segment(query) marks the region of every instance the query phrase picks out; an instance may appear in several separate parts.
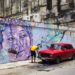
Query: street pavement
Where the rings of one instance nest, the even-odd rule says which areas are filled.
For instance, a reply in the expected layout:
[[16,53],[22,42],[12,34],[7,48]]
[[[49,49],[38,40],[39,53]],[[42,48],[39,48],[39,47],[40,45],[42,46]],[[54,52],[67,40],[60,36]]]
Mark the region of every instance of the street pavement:
[[[37,63],[31,63],[29,59],[29,61],[25,61],[15,62],[16,65],[18,62],[20,65],[19,66],[17,65],[15,66],[2,69],[0,69],[0,75],[75,75],[75,60],[70,61],[72,60],[67,60],[60,63],[61,64],[56,64],[53,62],[43,63],[40,61],[35,62]],[[23,63],[24,64],[21,64],[19,63]],[[26,62],[28,63],[25,63]],[[14,63],[13,64],[14,66]]]

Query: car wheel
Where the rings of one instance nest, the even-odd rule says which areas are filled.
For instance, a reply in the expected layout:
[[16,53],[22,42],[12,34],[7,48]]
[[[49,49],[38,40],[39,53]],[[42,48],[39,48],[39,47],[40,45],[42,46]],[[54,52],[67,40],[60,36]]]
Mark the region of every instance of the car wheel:
[[42,63],[46,63],[46,60],[42,60]]
[[60,58],[56,58],[56,62],[58,65],[61,61],[61,59]]
[[73,55],[72,58],[72,60],[75,60],[75,55]]

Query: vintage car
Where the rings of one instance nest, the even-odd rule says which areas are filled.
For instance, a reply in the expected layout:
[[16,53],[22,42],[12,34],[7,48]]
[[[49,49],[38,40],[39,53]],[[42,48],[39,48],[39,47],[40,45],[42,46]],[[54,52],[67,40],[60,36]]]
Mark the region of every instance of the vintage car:
[[75,50],[72,45],[73,44],[63,43],[55,43],[51,44],[48,48],[49,49],[43,50],[39,50],[38,55],[39,57],[42,61],[53,60],[57,63],[60,63],[62,61],[60,60],[69,59],[75,59]]

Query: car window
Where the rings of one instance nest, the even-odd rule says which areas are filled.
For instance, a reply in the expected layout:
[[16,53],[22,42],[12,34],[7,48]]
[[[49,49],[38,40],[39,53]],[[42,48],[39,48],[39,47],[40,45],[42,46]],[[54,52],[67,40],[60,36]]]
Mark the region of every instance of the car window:
[[68,49],[73,49],[73,47],[74,46],[70,45],[69,44]]
[[60,49],[64,50],[73,49],[72,45],[65,45],[67,46],[62,46],[62,48]]
[[59,50],[61,49],[61,46],[57,44],[51,44],[50,48],[52,49]]
[[51,44],[50,48],[54,49],[55,48],[54,44]]
[[62,50],[66,50],[67,49],[66,46],[62,46],[61,49]]
[[59,45],[55,45],[55,49],[60,50],[61,48],[61,46]]

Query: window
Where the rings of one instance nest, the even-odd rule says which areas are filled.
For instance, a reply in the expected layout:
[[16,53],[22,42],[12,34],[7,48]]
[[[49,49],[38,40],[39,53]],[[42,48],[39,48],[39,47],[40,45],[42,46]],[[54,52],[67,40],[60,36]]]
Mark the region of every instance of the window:
[[17,0],[12,0],[12,3],[15,3],[16,1]]
[[48,45],[47,48],[58,50],[62,49],[61,48],[61,46],[57,44],[50,44],[52,45]]
[[61,11],[61,0],[57,0],[57,8],[59,14]]
[[74,8],[74,0],[71,0],[69,3],[70,8]]
[[[48,0],[43,0],[39,0],[39,5],[41,6],[46,5],[47,2],[46,1]],[[48,1],[51,1],[49,0]]]
[[47,9],[50,10],[52,9],[52,0],[47,0]]
[[62,50],[67,49],[65,50],[72,49],[73,49],[72,45],[65,45],[67,46],[63,46],[62,49]]
[[68,3],[70,7],[70,8],[74,8],[74,6],[75,2],[74,4],[75,0],[66,0],[66,3]]

